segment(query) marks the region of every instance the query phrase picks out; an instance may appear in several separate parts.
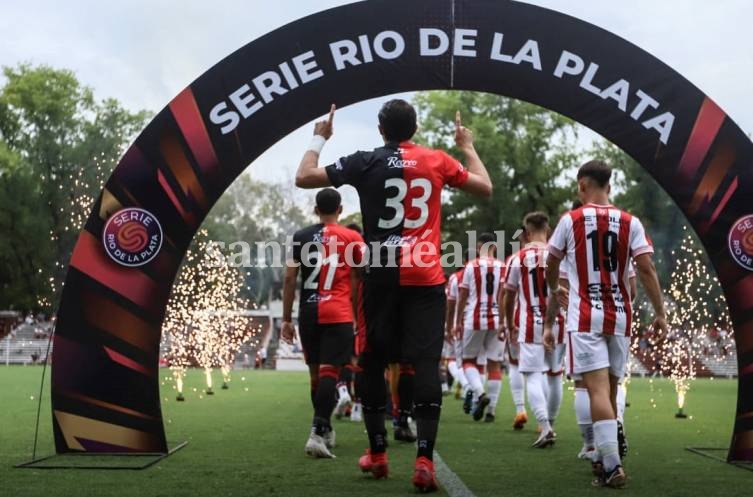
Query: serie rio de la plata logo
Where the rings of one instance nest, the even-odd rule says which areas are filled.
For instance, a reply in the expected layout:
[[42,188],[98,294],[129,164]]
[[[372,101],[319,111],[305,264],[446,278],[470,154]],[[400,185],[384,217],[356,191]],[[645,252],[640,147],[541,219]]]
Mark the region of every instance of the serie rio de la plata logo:
[[110,258],[119,264],[129,267],[136,267],[144,265],[154,259],[161,249],[163,238],[163,232],[160,224],[156,217],[144,208],[129,207],[120,210],[111,216],[107,221],[104,228],[102,238],[105,250]]
[[753,214],[750,214],[737,220],[730,231],[728,237],[728,244],[729,250],[734,260],[741,266],[749,271],[753,271]]

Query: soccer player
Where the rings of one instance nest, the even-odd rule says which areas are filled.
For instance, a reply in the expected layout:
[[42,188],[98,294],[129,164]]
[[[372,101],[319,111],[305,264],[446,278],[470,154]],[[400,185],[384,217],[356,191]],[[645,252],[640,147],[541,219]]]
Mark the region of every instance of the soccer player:
[[559,301],[562,291],[558,284],[560,261],[566,259],[570,268],[569,281],[567,323],[572,369],[573,373],[581,374],[589,396],[595,443],[603,464],[601,475],[593,484],[619,488],[625,486],[627,478],[619,455],[616,398],[618,381],[625,375],[629,348],[629,337],[632,314],[631,297],[629,290],[629,257],[633,259],[638,275],[655,311],[653,329],[658,333],[667,333],[666,313],[658,280],[652,258],[653,248],[639,219],[609,204],[611,169],[604,161],[594,160],[582,165],[577,174],[578,194],[583,206],[562,216],[549,242],[546,275],[550,292],[544,334],[545,343],[549,349],[554,345],[553,324],[560,306]]
[[[470,386],[466,396],[466,404],[472,394],[476,399],[476,406],[472,414],[475,421],[482,420],[486,407],[490,408],[485,421],[494,422],[496,406],[501,388],[501,363],[504,357],[504,348],[499,336],[500,320],[498,302],[504,274],[504,264],[496,258],[495,236],[484,232],[477,238],[480,244],[479,257],[469,262],[464,269],[463,278],[459,285],[458,311],[455,335],[463,338],[463,369]],[[486,356],[488,370],[487,393],[481,379],[483,367],[479,362],[479,358]]]
[[[451,274],[448,279],[447,288],[446,340],[450,342],[453,348],[452,357],[448,362],[448,370],[457,383],[455,398],[458,399],[466,394],[468,386],[468,382],[462,368],[462,337],[456,337],[454,333],[454,327],[457,313],[462,312],[457,309],[457,304],[459,289],[459,283],[462,279],[465,265],[457,271]],[[467,264],[469,257],[467,250],[464,255],[464,264]],[[470,405],[468,409],[470,412]]]
[[315,212],[321,222],[296,232],[293,237],[293,246],[287,262],[283,290],[283,311],[281,335],[284,340],[292,342],[295,336],[295,328],[292,322],[292,310],[297,277],[300,269],[301,279],[299,310],[300,337],[305,359],[309,368],[312,401],[314,414],[311,432],[305,447],[306,454],[320,458],[331,458],[335,457],[329,450],[335,446],[335,436],[330,420],[336,401],[336,386],[341,368],[350,363],[353,347],[354,302],[353,297],[358,277],[355,267],[360,263],[364,247],[362,237],[357,233],[337,224],[337,220],[342,211],[340,194],[331,187],[317,192]]
[[[529,403],[541,431],[537,440],[533,443],[533,447],[542,448],[553,445],[556,441],[544,386],[545,374],[550,368],[562,363],[561,349],[559,357],[551,357],[555,352],[550,353],[549,361],[543,343],[543,328],[547,302],[547,290],[545,279],[544,264],[548,255],[545,249],[549,231],[549,220],[547,215],[541,212],[533,212],[526,215],[523,222],[528,242],[520,252],[513,256],[509,263],[505,285],[505,315],[512,343],[518,341],[520,349],[519,370],[525,377]],[[559,313],[555,326],[557,333],[564,328],[564,317]],[[514,304],[517,296],[517,310]]]
[[[508,372],[509,384],[513,403],[516,409],[516,414],[513,420],[513,426],[514,430],[522,430],[527,422],[528,418],[525,406],[525,383],[523,375],[519,372],[519,363],[520,349],[518,341],[511,340],[510,334],[506,332],[508,325],[506,319],[504,309],[507,307],[505,301],[508,297],[508,292],[501,291],[499,306],[502,311],[503,329],[499,331],[505,334],[505,350]],[[525,232],[525,228],[523,228],[519,239],[521,246],[525,246],[527,240]],[[515,254],[511,254],[505,261],[505,279],[510,266],[510,262]],[[517,296],[510,297],[514,302],[513,306],[517,304]]]
[[438,490],[432,459],[442,400],[439,365],[443,341],[446,300],[443,287],[445,279],[440,262],[441,224],[441,193],[445,184],[477,195],[490,196],[492,187],[488,174],[473,145],[473,135],[462,123],[459,111],[455,120],[455,143],[464,156],[467,168],[444,152],[421,147],[410,141],[417,129],[415,109],[406,101],[395,99],[385,103],[378,114],[379,130],[385,145],[369,152],[357,152],[325,168],[318,168],[319,154],[327,139],[332,135],[333,105],[327,120],[316,123],[312,143],[305,153],[296,176],[296,186],[307,188],[349,184],[355,187],[359,194],[365,237],[372,248],[364,286],[364,308],[367,328],[366,347],[361,357],[364,381],[362,402],[370,449],[358,462],[362,470],[380,479],[388,475],[384,418],[385,403],[384,370],[391,349],[399,348],[402,358],[414,366],[414,410],[417,427],[417,454],[412,483],[420,491]]

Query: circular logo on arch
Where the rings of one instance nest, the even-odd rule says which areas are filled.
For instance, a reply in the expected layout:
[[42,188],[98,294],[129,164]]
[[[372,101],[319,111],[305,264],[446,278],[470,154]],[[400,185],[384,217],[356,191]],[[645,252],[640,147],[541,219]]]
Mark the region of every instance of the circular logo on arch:
[[731,254],[735,261],[744,268],[753,272],[753,214],[750,214],[737,220],[730,231],[728,238],[728,246]]
[[156,217],[144,208],[129,207],[121,210],[112,215],[106,222],[103,233],[103,243],[108,256],[119,264],[129,267],[136,267],[144,265],[154,259],[161,249],[163,238],[163,232],[160,224]]

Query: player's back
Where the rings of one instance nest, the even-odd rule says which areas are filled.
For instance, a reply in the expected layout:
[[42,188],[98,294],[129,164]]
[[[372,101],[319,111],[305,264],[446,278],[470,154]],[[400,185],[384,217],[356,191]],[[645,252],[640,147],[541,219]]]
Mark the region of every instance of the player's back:
[[[514,315],[515,323],[519,330],[519,341],[527,343],[542,343],[544,318],[546,314],[548,294],[548,289],[545,276],[545,264],[548,254],[547,250],[541,246],[528,246],[513,256],[509,263],[506,282],[506,288],[517,291],[517,304]],[[563,343],[564,318],[560,312],[556,324],[556,342]]]
[[[341,159],[327,169],[332,185],[351,184],[358,190],[364,226],[365,239],[372,251],[369,271],[372,279],[408,286],[426,286],[443,284],[445,280],[440,261],[441,227],[441,190],[446,185],[457,186],[467,179],[467,172],[460,163],[442,151],[421,147],[411,142],[389,143],[370,152],[359,152]],[[379,251],[373,250],[376,242]]]
[[654,251],[639,220],[630,214],[612,205],[587,204],[564,215],[551,239],[549,249],[564,256],[568,266],[569,298],[567,328],[572,331],[598,331],[606,334],[629,335],[631,316],[631,297],[629,289],[630,258]]
[[468,290],[468,298],[464,311],[464,328],[474,330],[490,330],[499,328],[499,313],[498,300],[504,273],[504,263],[496,258],[486,257],[480,257],[469,262],[464,269],[460,286]]
[[359,264],[363,248],[362,237],[356,232],[336,224],[323,224],[319,223],[300,230],[294,234],[293,259],[301,264],[300,318],[318,324],[348,323],[353,321],[351,293],[351,272],[353,265]]

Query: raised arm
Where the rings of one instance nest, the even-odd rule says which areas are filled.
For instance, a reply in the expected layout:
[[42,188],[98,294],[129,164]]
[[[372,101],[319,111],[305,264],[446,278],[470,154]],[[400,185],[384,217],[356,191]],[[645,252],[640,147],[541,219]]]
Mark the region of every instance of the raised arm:
[[314,132],[314,136],[310,145],[304,154],[296,174],[295,183],[297,187],[308,189],[321,188],[331,186],[331,182],[328,177],[324,168],[319,168],[319,157],[322,149],[327,140],[333,135],[333,120],[336,107],[333,103],[327,119],[315,123]]
[[472,131],[462,125],[461,114],[457,110],[455,120],[455,138],[456,144],[466,158],[464,162],[469,174],[467,179],[459,188],[462,190],[477,196],[488,197],[492,195],[492,184],[485,166],[479,157],[474,147]]

